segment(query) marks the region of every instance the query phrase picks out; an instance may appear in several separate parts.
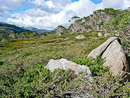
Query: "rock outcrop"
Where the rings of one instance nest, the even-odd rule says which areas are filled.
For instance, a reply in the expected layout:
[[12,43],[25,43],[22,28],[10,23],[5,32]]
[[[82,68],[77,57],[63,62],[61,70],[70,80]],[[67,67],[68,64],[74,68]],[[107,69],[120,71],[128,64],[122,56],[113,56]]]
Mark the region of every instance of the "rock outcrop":
[[66,28],[60,25],[60,27],[59,25],[55,31],[57,35],[61,35],[65,33],[66,32]]
[[69,61],[65,59],[62,58],[62,59],[57,60],[51,59],[45,67],[46,68],[52,72],[56,69],[61,69],[66,70],[70,69],[74,71],[75,71],[76,75],[77,74],[80,72],[85,72],[87,69],[87,73],[85,74],[90,75],[91,75],[91,71],[90,71],[89,67],[88,67],[84,65],[82,65],[82,66],[71,61]]
[[96,11],[98,12],[95,12],[94,14],[87,17],[85,17],[81,19],[75,21],[69,28],[69,32],[73,33],[78,32],[82,32],[97,31],[104,31],[105,30],[103,26],[103,24],[107,22],[107,21],[113,17],[113,15],[107,13],[102,11],[100,12]]
[[110,70],[114,76],[118,76],[117,75],[123,78],[124,78],[124,74],[126,78],[127,76],[128,78],[128,74],[126,74],[130,72],[130,70],[129,65],[125,54],[123,52],[122,46],[120,44],[117,37],[112,37],[110,38],[105,42],[91,52],[90,53],[88,56],[88,58],[92,57],[93,58],[97,58],[95,57],[100,56],[105,59],[105,61],[103,65],[104,66],[109,66]]
[[7,38],[3,37],[1,41],[2,42],[7,42],[9,40]]

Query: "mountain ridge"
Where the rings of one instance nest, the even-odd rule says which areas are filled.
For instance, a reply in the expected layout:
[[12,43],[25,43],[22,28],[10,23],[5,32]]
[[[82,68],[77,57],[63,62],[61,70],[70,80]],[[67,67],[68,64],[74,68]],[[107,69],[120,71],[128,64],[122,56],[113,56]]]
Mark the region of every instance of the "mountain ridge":
[[32,30],[30,31],[35,31],[36,33],[49,32],[52,30],[43,29],[39,29],[34,27],[22,27],[23,29]]
[[11,32],[13,32],[19,34],[22,32],[30,32],[30,30],[27,30],[12,24],[7,23],[3,22],[0,22],[0,34],[10,35],[8,34]]

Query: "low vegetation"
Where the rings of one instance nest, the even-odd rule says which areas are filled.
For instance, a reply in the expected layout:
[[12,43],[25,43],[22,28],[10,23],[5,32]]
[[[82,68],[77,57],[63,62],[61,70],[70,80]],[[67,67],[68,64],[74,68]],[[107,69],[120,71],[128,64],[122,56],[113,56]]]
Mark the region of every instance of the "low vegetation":
[[[3,27],[2,26],[6,26],[7,24],[0,23],[0,40],[4,42],[0,42],[0,98],[69,98],[77,96],[77,97],[86,98],[92,97],[93,98],[130,98],[130,82],[126,81],[122,81],[119,77],[113,76],[109,71],[109,67],[103,67],[103,63],[104,61],[100,56],[95,59],[87,59],[87,55],[95,48],[101,44],[109,38],[107,37],[98,37],[98,31],[85,32],[79,33],[79,32],[71,34],[66,32],[74,25],[72,23],[68,29],[67,29],[62,26],[58,26],[65,31],[61,36],[54,34],[57,32],[54,30],[50,32],[46,32],[39,34],[21,29],[20,30],[24,31],[17,31],[18,34],[15,33],[15,29],[13,32],[12,28],[19,30],[16,26],[10,25],[9,28]],[[93,13],[96,14],[102,12],[114,16],[105,23],[101,22],[101,25],[109,32],[113,34],[119,32],[120,40],[121,38],[121,43],[125,51],[128,51],[124,53],[129,53],[130,49],[129,29],[130,19],[130,12],[127,11],[115,10],[111,8],[107,8],[103,10],[98,10]],[[89,67],[92,73],[92,78],[86,76],[86,72],[79,73],[79,75],[76,75],[75,72],[69,69],[69,70],[56,69],[54,72],[50,72],[49,70],[45,68],[46,65],[50,59],[60,59],[65,58],[74,62],[81,65],[85,65]],[[93,15],[86,17],[80,19],[80,17],[74,16],[70,22],[73,21],[77,22],[82,22],[82,25],[86,23],[82,20],[88,21]],[[75,37],[82,34],[86,37],[83,39],[76,39]],[[2,32],[6,29],[7,29],[5,36]],[[104,34],[104,31],[99,31]]]
[[81,65],[85,65],[89,67],[91,72],[92,72],[93,77],[94,76],[97,76],[100,72],[104,72],[102,73],[109,71],[109,68],[108,67],[104,68],[103,67],[103,61],[104,61],[101,57],[97,57],[97,59],[96,60],[92,59],[94,60],[88,59],[83,59],[71,60],[74,62]]
[[[58,97],[63,98],[77,96],[82,96],[80,97],[86,96],[87,93],[98,98],[104,97],[109,98],[122,96],[127,98],[130,94],[130,89],[129,85],[130,86],[129,82],[121,83],[121,81],[118,77],[114,77],[108,72],[109,68],[103,68],[102,63],[103,65],[103,61],[104,60],[99,57],[95,60],[86,59],[87,56],[90,51],[98,46],[106,40],[107,40],[107,37],[98,37],[97,34],[99,32],[90,32],[86,33],[87,32],[81,34],[83,34],[87,38],[79,40],[75,39],[75,37],[81,33],[69,34],[64,34],[60,36],[56,35],[48,36],[42,37],[44,38],[32,39],[27,39],[15,41],[7,42],[1,42],[0,45],[0,97],[5,98],[7,97],[12,98],[24,98],[33,97],[39,98],[43,97],[48,98],[52,97],[54,98]],[[58,69],[51,73],[50,71],[44,68],[44,67],[50,59],[59,59],[61,58],[65,58],[79,64],[89,66],[91,71],[93,75],[94,81],[90,82],[88,78],[84,77],[86,76],[85,71],[84,73],[80,73],[77,77],[72,70],[69,70],[65,71],[61,69]]]

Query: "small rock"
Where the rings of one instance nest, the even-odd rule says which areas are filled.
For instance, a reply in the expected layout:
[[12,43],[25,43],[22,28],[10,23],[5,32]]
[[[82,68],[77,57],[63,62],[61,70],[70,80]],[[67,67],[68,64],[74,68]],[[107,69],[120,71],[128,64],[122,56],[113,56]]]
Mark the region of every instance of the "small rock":
[[100,31],[98,34],[99,37],[102,37],[103,35]]
[[63,40],[68,40],[70,38],[66,38]]
[[110,33],[106,33],[105,32],[104,37],[107,37],[111,35]]
[[121,35],[118,33],[116,33],[115,36],[118,37]]
[[83,35],[79,35],[74,38],[78,39],[84,39],[86,37]]
[[3,38],[2,37],[2,42],[7,42],[8,40],[9,39]]

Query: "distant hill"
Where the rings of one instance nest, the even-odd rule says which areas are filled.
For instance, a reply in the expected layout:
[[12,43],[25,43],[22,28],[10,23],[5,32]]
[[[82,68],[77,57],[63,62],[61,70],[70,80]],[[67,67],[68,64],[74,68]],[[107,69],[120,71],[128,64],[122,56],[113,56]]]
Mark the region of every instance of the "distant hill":
[[8,23],[0,22],[0,34],[4,34],[8,35],[10,32],[14,32],[19,34],[19,33],[23,32],[27,32],[31,31],[23,28],[21,28],[15,25],[9,24]]
[[50,32],[51,30],[40,29],[32,27],[23,27],[23,28],[31,31],[35,31],[37,33]]

